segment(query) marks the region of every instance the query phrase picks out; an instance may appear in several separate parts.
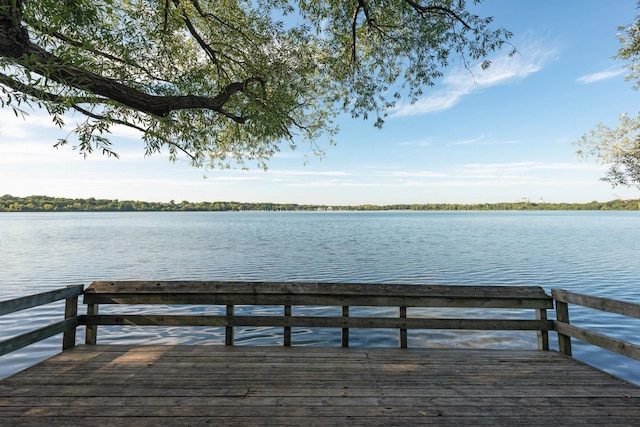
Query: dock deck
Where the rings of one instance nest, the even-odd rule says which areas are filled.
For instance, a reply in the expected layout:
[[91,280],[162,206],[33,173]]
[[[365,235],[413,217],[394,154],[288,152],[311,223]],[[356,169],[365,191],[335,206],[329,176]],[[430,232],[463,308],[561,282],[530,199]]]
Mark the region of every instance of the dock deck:
[[84,345],[66,351],[0,382],[0,424],[10,426],[175,426],[352,425],[510,425],[640,425],[640,388],[554,351],[532,350],[503,350],[291,347],[221,346],[211,345],[164,346]]
[[[63,352],[0,382],[0,426],[234,426],[293,425],[297,426],[354,425],[372,426],[415,425],[489,425],[493,426],[588,425],[640,426],[640,388],[572,358],[572,337],[640,361],[640,345],[570,324],[569,304],[640,319],[640,304],[556,290],[549,295],[539,286],[464,286],[369,284],[212,282],[93,282],[87,289],[80,285],[0,302],[0,316],[65,299],[63,319],[0,342],[0,356],[61,333]],[[523,331],[537,337],[537,350],[507,350],[439,348],[409,348],[412,330],[448,330]],[[138,328],[197,326],[224,328],[224,345],[177,345],[141,346],[100,344],[98,329],[126,325]],[[398,348],[351,347],[350,329],[397,329]],[[235,329],[264,326],[280,329],[282,346],[236,346]],[[340,333],[340,347],[310,347],[296,345],[295,328],[336,328]],[[157,308],[166,305],[212,305],[212,311],[170,314]],[[435,308],[454,308],[460,317],[440,316]],[[76,346],[77,328],[84,328],[86,345]],[[392,308],[380,316],[376,310],[364,312],[350,308]],[[550,348],[549,333],[557,334],[557,351]],[[78,298],[82,294],[86,314],[78,314]],[[472,313],[476,308],[486,313],[479,318]],[[265,315],[263,306],[278,307]],[[548,309],[554,309],[555,319],[548,317]],[[135,305],[151,306],[140,312]],[[247,313],[246,306],[258,309]]]

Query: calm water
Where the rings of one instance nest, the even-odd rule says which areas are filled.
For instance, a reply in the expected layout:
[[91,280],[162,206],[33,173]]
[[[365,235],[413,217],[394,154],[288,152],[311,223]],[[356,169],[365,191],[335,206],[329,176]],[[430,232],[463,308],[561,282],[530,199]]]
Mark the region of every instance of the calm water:
[[[559,288],[640,303],[640,212],[234,212],[132,213],[0,213],[0,300],[38,292],[70,284],[88,284],[94,280],[217,280],[298,281],[482,285],[539,285],[546,289]],[[500,334],[446,331],[410,332],[410,346],[510,347],[535,348],[535,333],[506,333]],[[223,343],[223,330],[215,328],[151,329],[102,328],[98,337],[102,343]],[[572,322],[640,344],[640,321],[581,309],[572,310]],[[574,356],[640,384],[640,363],[574,341]],[[28,319],[30,326],[44,324],[61,317],[61,304],[54,304],[0,318],[0,339],[27,331],[22,322]],[[0,358],[0,378],[59,351],[60,336]],[[236,329],[239,344],[273,344],[282,342],[281,331],[266,328]],[[321,330],[296,330],[293,338],[295,344],[316,345],[320,344],[339,345],[339,331]],[[397,346],[396,331],[377,331],[364,334],[353,332],[354,345]],[[193,312],[203,311],[203,307],[192,307]],[[163,308],[172,312],[185,309]]]

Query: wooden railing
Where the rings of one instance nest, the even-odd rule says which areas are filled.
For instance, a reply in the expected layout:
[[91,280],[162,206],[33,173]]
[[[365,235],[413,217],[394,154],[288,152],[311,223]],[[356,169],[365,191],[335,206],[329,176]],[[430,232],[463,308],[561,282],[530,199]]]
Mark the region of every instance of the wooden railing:
[[[538,348],[548,349],[548,331],[553,328],[553,322],[547,319],[546,310],[553,307],[552,298],[539,287],[459,286],[398,285],[376,284],[281,283],[230,282],[94,282],[84,292],[84,302],[87,306],[87,315],[80,318],[87,325],[86,344],[97,343],[97,327],[103,325],[222,326],[226,328],[225,344],[234,344],[234,328],[244,326],[283,327],[284,346],[292,345],[291,327],[341,328],[341,344],[345,347],[349,346],[349,329],[354,328],[390,328],[399,330],[399,347],[408,347],[407,331],[413,329],[500,330],[527,330],[538,331]],[[407,308],[420,308],[427,309],[432,307],[512,309],[535,310],[536,318],[531,320],[462,318],[452,319],[413,317],[407,315]],[[226,307],[225,315],[204,315],[130,314],[124,313],[103,315],[98,313],[100,304],[222,305]],[[398,317],[357,317],[349,315],[351,307],[397,307]],[[243,316],[235,314],[235,308],[239,306],[283,306],[283,315],[262,316]],[[341,307],[342,316],[292,316],[293,306],[318,307]]]
[[66,300],[65,307],[64,320],[59,321],[31,331],[5,340],[0,342],[0,356],[11,352],[58,334],[63,333],[63,350],[70,348],[75,346],[76,329],[79,324],[79,319],[77,313],[78,296],[83,292],[84,285],[77,285],[33,295],[0,302],[0,316],[14,313],[23,310],[43,305],[61,300]]
[[598,310],[630,317],[640,318],[640,304],[633,303],[592,296],[561,290],[552,289],[552,295],[556,303],[556,318],[553,329],[557,331],[559,351],[572,357],[571,337],[575,338],[636,360],[640,360],[640,346],[618,339],[614,338],[570,324],[569,308],[568,304],[573,304]]
[[[63,332],[63,349],[74,347],[77,326],[86,326],[86,344],[96,344],[98,326],[121,325],[156,326],[220,326],[225,328],[225,344],[234,345],[234,328],[245,326],[282,327],[285,347],[292,345],[292,327],[341,329],[341,346],[349,347],[349,329],[354,328],[389,328],[398,330],[400,348],[408,347],[407,330],[451,329],[460,330],[528,330],[537,332],[539,349],[549,350],[548,331],[557,331],[559,351],[571,356],[571,338],[575,338],[640,361],[640,346],[570,324],[569,317],[569,303],[640,319],[640,304],[625,302],[560,290],[552,290],[552,296],[547,295],[541,287],[459,286],[362,284],[234,282],[123,281],[113,282],[93,282],[86,290],[80,285],[0,302],[0,316],[66,299],[64,319],[48,325],[0,342],[0,356]],[[224,307],[224,315],[171,315],[158,313],[128,314],[125,306],[117,314],[98,314],[101,304],[187,305],[215,305]],[[456,318],[411,317],[409,309],[416,309],[423,314],[436,307],[443,308],[523,309],[535,311],[535,319],[507,318]],[[398,317],[352,316],[352,307],[396,307]],[[236,315],[235,306],[283,306],[282,315]],[[311,307],[339,307],[341,315],[333,316],[294,315],[293,308],[298,306]],[[87,307],[87,315],[78,315],[78,297],[82,293]],[[554,307],[555,300],[556,320],[547,320],[547,310]]]

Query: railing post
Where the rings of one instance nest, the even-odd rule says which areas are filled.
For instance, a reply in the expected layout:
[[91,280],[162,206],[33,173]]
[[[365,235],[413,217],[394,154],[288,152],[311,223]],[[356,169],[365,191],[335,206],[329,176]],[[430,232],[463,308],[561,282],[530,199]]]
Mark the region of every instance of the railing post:
[[[407,328],[400,328],[399,331],[399,335],[400,347],[405,349],[408,348]],[[399,315],[401,319],[406,319],[407,317],[407,307],[405,306],[400,306],[399,309]]]
[[[97,331],[98,325],[87,325],[86,327],[85,340],[85,344],[90,345],[95,345],[97,342]],[[99,304],[87,304],[87,315],[88,317],[92,315],[97,315],[99,311]],[[89,321],[89,318],[86,320]]]
[[[565,302],[561,302],[555,299],[556,309],[556,315],[557,321],[568,324],[570,323],[569,316],[568,304]],[[559,350],[560,352],[569,356],[572,356],[571,337],[560,333],[558,333],[558,338]]]
[[[548,331],[539,330],[537,332],[538,350],[549,350],[549,336]],[[536,309],[536,320],[547,320],[547,309]]]
[[[342,347],[348,347],[349,345],[349,328],[342,328],[341,337],[341,343]],[[349,316],[349,306],[343,306],[342,309],[342,317],[344,318],[348,318]]]
[[[72,318],[77,318],[78,306],[78,295],[70,298],[65,299],[65,320]],[[63,345],[62,347],[63,351],[71,348],[75,347],[76,343],[76,329],[75,325],[73,328],[63,333]]]
[[234,329],[231,323],[234,313],[234,305],[227,305],[226,308],[227,324],[225,338],[225,345],[233,346],[234,342]]
[[[291,327],[289,326],[285,326],[284,329],[284,346],[291,346]],[[291,305],[285,305],[284,308],[284,312],[285,320],[287,320],[291,317],[292,313],[292,309]]]

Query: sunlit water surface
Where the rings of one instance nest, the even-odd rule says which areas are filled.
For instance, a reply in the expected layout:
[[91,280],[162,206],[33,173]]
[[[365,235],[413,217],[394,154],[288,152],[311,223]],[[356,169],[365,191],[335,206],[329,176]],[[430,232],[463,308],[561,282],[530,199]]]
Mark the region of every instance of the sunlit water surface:
[[[72,284],[89,284],[95,280],[220,280],[342,282],[463,285],[539,285],[547,291],[557,288],[640,303],[640,213],[632,212],[333,212],[238,212],[20,213],[0,213],[0,300],[39,292]],[[535,332],[501,333],[466,331],[409,331],[410,347],[535,348]],[[99,334],[100,343],[157,344],[223,344],[223,328],[140,328],[102,327]],[[572,322],[640,345],[640,321],[572,306]],[[640,363],[574,340],[574,356],[640,385]],[[61,302],[0,317],[0,340],[61,318]],[[58,352],[61,340],[58,336],[0,358],[0,379]],[[274,328],[236,328],[237,345],[282,344],[282,331]],[[340,345],[339,331],[298,329],[293,332],[294,345]],[[397,346],[397,331],[351,331],[351,345]],[[166,313],[215,313],[218,307],[159,307]],[[361,314],[398,315],[386,309],[361,309]],[[428,315],[456,316],[457,314],[433,308]],[[266,307],[258,309],[266,314],[282,309]],[[468,315],[481,317],[487,313],[476,309]]]

